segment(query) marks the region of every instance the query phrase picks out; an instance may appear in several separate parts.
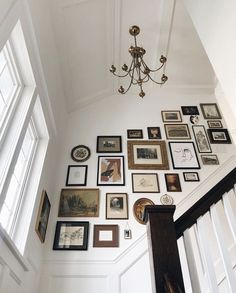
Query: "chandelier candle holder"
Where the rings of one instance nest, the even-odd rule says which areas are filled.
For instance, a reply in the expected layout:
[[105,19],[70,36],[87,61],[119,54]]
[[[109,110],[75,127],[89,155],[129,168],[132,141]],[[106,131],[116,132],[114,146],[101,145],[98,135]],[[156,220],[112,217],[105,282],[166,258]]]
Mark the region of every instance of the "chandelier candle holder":
[[134,24],[129,30],[129,33],[134,37],[134,41],[135,45],[133,47],[132,44],[128,50],[132,58],[131,63],[129,67],[125,64],[122,66],[122,70],[126,73],[124,75],[120,75],[116,74],[116,68],[113,64],[110,69],[110,72],[114,75],[121,78],[129,76],[130,77],[130,81],[129,85],[126,90],[121,85],[117,92],[124,94],[128,92],[132,85],[137,85],[140,87],[140,91],[139,96],[143,98],[145,96],[145,92],[143,90],[143,84],[151,80],[155,83],[161,85],[165,83],[169,78],[163,73],[159,82],[153,79],[150,74],[159,71],[163,67],[167,60],[166,56],[161,55],[160,60],[159,60],[161,64],[159,68],[153,70],[149,68],[143,59],[144,54],[145,55],[146,51],[145,49],[137,45],[136,37],[140,32],[140,28]]

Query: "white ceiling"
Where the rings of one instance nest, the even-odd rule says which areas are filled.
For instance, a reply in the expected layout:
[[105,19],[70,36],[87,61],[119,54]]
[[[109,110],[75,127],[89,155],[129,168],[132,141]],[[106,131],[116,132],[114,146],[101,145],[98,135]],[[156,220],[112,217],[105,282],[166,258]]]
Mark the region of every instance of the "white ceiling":
[[[137,38],[139,44],[145,48],[147,52],[145,56],[146,63],[153,69],[157,66],[160,55],[168,53],[168,59],[165,71],[169,78],[165,86],[169,88],[211,88],[215,86],[215,76],[204,50],[194,29],[190,18],[185,10],[181,0],[160,0],[51,0],[52,19],[56,35],[56,41],[58,46],[68,111],[73,111],[92,102],[113,94],[117,89],[120,81],[111,75],[109,69],[112,63],[118,68],[125,62],[129,65],[130,61],[128,50],[134,39],[128,34],[129,27],[134,24],[138,25],[142,30]],[[145,85],[145,92],[154,85]],[[170,40],[168,49],[168,39],[170,35]]]

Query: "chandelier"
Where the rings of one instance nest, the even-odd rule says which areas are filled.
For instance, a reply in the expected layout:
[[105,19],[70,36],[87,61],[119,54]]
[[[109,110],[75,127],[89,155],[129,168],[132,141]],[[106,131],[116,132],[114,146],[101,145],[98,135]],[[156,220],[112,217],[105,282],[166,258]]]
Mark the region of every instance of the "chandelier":
[[143,84],[151,80],[155,83],[161,85],[165,83],[169,78],[163,73],[159,82],[154,80],[151,74],[158,71],[163,67],[167,60],[162,54],[159,60],[161,64],[158,68],[153,70],[149,68],[143,59],[144,54],[145,55],[146,51],[145,49],[137,45],[136,37],[140,32],[140,28],[135,25],[129,29],[129,33],[134,37],[134,46],[130,46],[129,50],[128,50],[132,58],[131,63],[129,67],[125,64],[122,66],[122,70],[126,73],[124,75],[120,75],[116,74],[116,67],[113,65],[111,66],[110,71],[112,74],[118,77],[122,77],[130,76],[130,81],[129,85],[126,90],[121,85],[117,92],[123,94],[127,93],[132,85],[137,85],[140,87],[140,91],[139,96],[143,98],[145,96],[145,92],[143,90]]

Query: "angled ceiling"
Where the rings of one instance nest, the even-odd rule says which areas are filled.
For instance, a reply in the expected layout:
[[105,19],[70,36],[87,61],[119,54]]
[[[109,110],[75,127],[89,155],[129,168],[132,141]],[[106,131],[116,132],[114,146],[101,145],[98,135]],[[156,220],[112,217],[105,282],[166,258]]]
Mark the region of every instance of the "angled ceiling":
[[120,81],[113,77],[108,70],[113,62],[118,69],[125,62],[130,65],[128,49],[133,42],[133,38],[128,34],[129,27],[134,24],[138,25],[141,29],[140,35],[137,37],[138,43],[146,49],[145,61],[152,68],[156,67],[161,54],[168,54],[168,60],[165,71],[169,78],[168,82],[165,86],[172,88],[191,87],[213,88],[215,81],[214,73],[190,19],[181,1],[167,0],[150,0],[146,1],[140,0],[51,0],[51,8],[53,25],[55,29],[56,42],[58,47],[67,106],[69,112],[100,99],[113,94],[117,89]]

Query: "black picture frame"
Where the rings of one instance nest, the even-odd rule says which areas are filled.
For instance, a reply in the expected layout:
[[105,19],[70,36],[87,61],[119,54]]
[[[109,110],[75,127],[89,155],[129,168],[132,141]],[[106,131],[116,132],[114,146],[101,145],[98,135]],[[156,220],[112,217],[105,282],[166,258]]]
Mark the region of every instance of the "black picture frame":
[[209,129],[207,130],[208,134],[211,144],[231,144],[231,137],[230,139],[229,133],[227,129],[219,128],[220,129],[213,128],[215,129]]
[[165,175],[165,179],[166,183],[167,192],[181,192],[182,190],[180,182],[179,174],[177,173],[165,173],[167,174],[163,174]]
[[198,150],[199,153],[211,153],[212,151],[208,138],[204,125],[195,125],[191,127],[193,128],[192,129],[194,134],[195,140]]
[[90,222],[80,221],[57,221],[54,240],[53,246],[53,250],[87,250],[88,248],[89,223]]
[[143,130],[141,129],[128,129],[127,132],[127,138],[130,139],[142,139],[143,137]]
[[86,165],[69,165],[67,171],[66,182],[66,186],[86,186],[87,180],[87,172],[88,166]]
[[161,132],[160,127],[147,127],[148,134],[148,138],[151,139],[161,139]]
[[97,147],[96,149],[97,153],[118,153],[122,152],[122,141],[121,136],[97,136]]
[[183,172],[184,181],[187,182],[198,182],[200,181],[198,172]]
[[199,111],[197,106],[181,106],[182,114],[185,115],[199,115]]
[[203,165],[218,165],[220,164],[218,159],[217,155],[213,154],[207,154],[205,155],[201,155],[201,157]]

